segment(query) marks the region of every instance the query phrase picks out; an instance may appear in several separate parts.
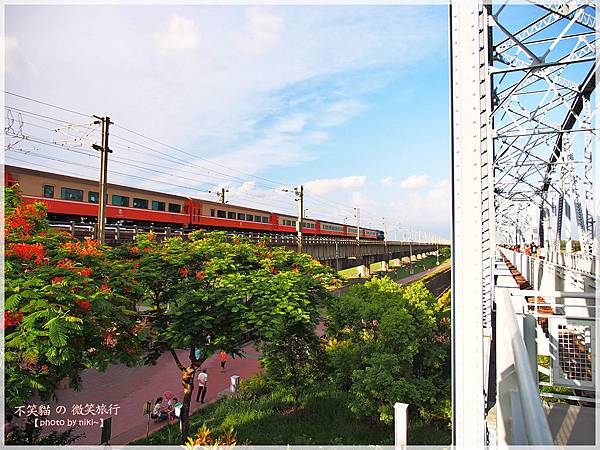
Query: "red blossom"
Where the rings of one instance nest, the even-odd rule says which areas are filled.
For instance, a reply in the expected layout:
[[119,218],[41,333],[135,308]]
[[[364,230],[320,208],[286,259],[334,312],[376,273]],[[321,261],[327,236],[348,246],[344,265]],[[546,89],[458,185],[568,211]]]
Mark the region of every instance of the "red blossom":
[[10,326],[15,326],[20,324],[23,318],[23,315],[21,311],[18,311],[14,314],[12,310],[6,310],[4,313],[4,318],[5,322],[4,327],[5,329]]
[[139,253],[139,248],[135,246],[134,245],[131,249],[131,252],[135,254]]
[[133,266],[134,270],[135,269],[139,268],[139,263],[135,263]]
[[111,292],[110,286],[106,283],[103,283],[100,288],[101,291],[106,292]]
[[72,269],[73,267],[73,261],[65,258],[61,260],[56,263],[56,267],[59,268]]
[[189,275],[189,269],[188,269],[185,267],[179,269],[179,272],[181,276],[186,277]]
[[28,260],[30,260],[35,256],[35,263],[39,264],[43,261],[45,249],[44,245],[40,243],[31,244],[21,243],[17,243],[15,244],[9,244],[9,252],[18,257]]
[[81,275],[85,277],[89,277],[91,275],[92,271],[92,269],[90,268],[85,268],[78,270],[78,271]]
[[195,276],[197,280],[203,280],[205,277],[205,275],[203,271],[197,271]]
[[76,300],[75,302],[78,306],[84,310],[89,310],[90,306],[90,302],[86,300]]
[[48,372],[49,368],[47,365],[42,365],[41,368],[42,372]]
[[62,244],[60,248],[69,252],[75,254],[83,256],[89,255],[90,256],[102,256],[102,252],[99,248],[100,242],[88,239],[83,242],[69,242]]
[[63,282],[64,278],[65,277],[55,277],[51,280],[52,284],[57,284]]

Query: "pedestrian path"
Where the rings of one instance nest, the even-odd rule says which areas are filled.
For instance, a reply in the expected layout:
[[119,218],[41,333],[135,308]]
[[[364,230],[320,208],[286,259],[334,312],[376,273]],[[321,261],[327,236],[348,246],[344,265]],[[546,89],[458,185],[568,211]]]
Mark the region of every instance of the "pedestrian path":
[[397,281],[395,282],[400,285],[404,285],[412,282],[424,277],[429,274],[434,272],[451,266],[451,261],[447,261],[437,266],[433,267],[424,271],[411,275]]
[[[181,401],[183,397],[180,372],[170,354],[165,352],[158,360],[156,365],[148,366],[128,367],[121,365],[112,365],[103,373],[89,368],[82,372],[81,391],[75,391],[71,389],[57,391],[58,401],[49,403],[53,412],[58,405],[67,406],[67,414],[62,418],[73,418],[70,414],[73,404],[119,404],[118,414],[112,417],[112,429],[110,445],[122,445],[146,436],[147,416],[143,415],[143,405],[148,401],[152,402],[166,391],[171,391]],[[247,358],[228,357],[226,370],[222,373],[217,355],[212,356],[203,366],[207,369],[208,377],[205,404],[217,401],[219,393],[229,389],[231,375],[238,375],[243,379],[260,371],[259,354],[250,344],[243,348]],[[77,441],[72,445],[100,445],[101,429],[98,425],[84,427],[76,430],[85,432],[86,437]],[[177,352],[182,364],[188,363],[188,352],[182,350]],[[195,402],[196,386],[193,396],[190,414],[203,405]],[[156,424],[150,420],[150,434],[163,426],[166,422]],[[65,430],[64,427],[52,429]]]

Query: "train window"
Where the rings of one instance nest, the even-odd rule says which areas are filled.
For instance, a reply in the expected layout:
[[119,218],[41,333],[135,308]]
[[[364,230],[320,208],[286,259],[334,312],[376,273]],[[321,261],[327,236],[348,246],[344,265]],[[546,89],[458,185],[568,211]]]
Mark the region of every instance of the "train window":
[[262,223],[267,223],[269,222],[269,218],[267,216],[263,216],[262,219]]
[[129,197],[125,196],[117,195],[112,195],[112,204],[116,206],[121,206],[128,207],[129,205]]
[[99,193],[97,192],[89,191],[88,194],[88,202],[93,203],[98,203],[99,201]]
[[148,209],[148,200],[144,199],[134,198],[133,201],[133,207],[136,208],[144,209]]
[[262,219],[261,220],[261,216],[256,216],[258,215],[254,216],[254,222],[258,222],[260,223]]
[[168,209],[170,211],[168,212],[179,213],[181,212],[181,206],[182,205],[178,204],[169,203]]
[[253,221],[253,215],[247,214],[246,216],[246,220],[249,221]]
[[213,209],[211,209],[210,212],[211,217],[214,217],[215,215],[215,210]]
[[227,213],[227,218],[230,219],[236,219],[236,213],[231,211]]
[[152,205],[152,210],[159,211],[165,211],[165,202],[156,201],[152,201],[151,207]]
[[217,217],[222,218],[226,218],[226,211],[221,210],[217,210]]
[[63,187],[62,189],[61,187],[61,197],[62,199],[73,200],[82,201],[83,199],[83,191],[78,189],[67,188]]
[[43,188],[43,196],[46,198],[54,198],[54,186],[50,185],[44,185]]
[[240,220],[246,220],[246,215],[243,213],[237,213],[237,219]]

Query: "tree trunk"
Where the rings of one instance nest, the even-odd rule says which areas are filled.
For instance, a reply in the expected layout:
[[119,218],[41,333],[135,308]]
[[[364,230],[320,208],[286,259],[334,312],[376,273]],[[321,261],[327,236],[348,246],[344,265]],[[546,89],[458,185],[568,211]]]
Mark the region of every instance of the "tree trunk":
[[194,376],[196,369],[193,367],[187,367],[182,370],[182,383],[184,391],[183,404],[180,411],[180,428],[182,439],[182,443],[185,443],[189,434],[189,415],[192,396],[194,388]]

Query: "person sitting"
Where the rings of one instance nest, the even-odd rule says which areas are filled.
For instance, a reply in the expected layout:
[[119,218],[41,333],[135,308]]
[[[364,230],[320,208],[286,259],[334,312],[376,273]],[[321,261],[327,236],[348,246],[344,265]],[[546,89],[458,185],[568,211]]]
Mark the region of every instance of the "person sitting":
[[150,418],[151,416],[152,420],[153,418],[155,423],[165,420],[169,417],[168,416],[162,403],[164,398],[160,397],[159,396],[155,402]]
[[183,404],[178,401],[177,397],[173,397],[173,398],[168,400],[167,403],[166,413],[168,414],[169,422],[173,422],[179,419],[181,407]]

